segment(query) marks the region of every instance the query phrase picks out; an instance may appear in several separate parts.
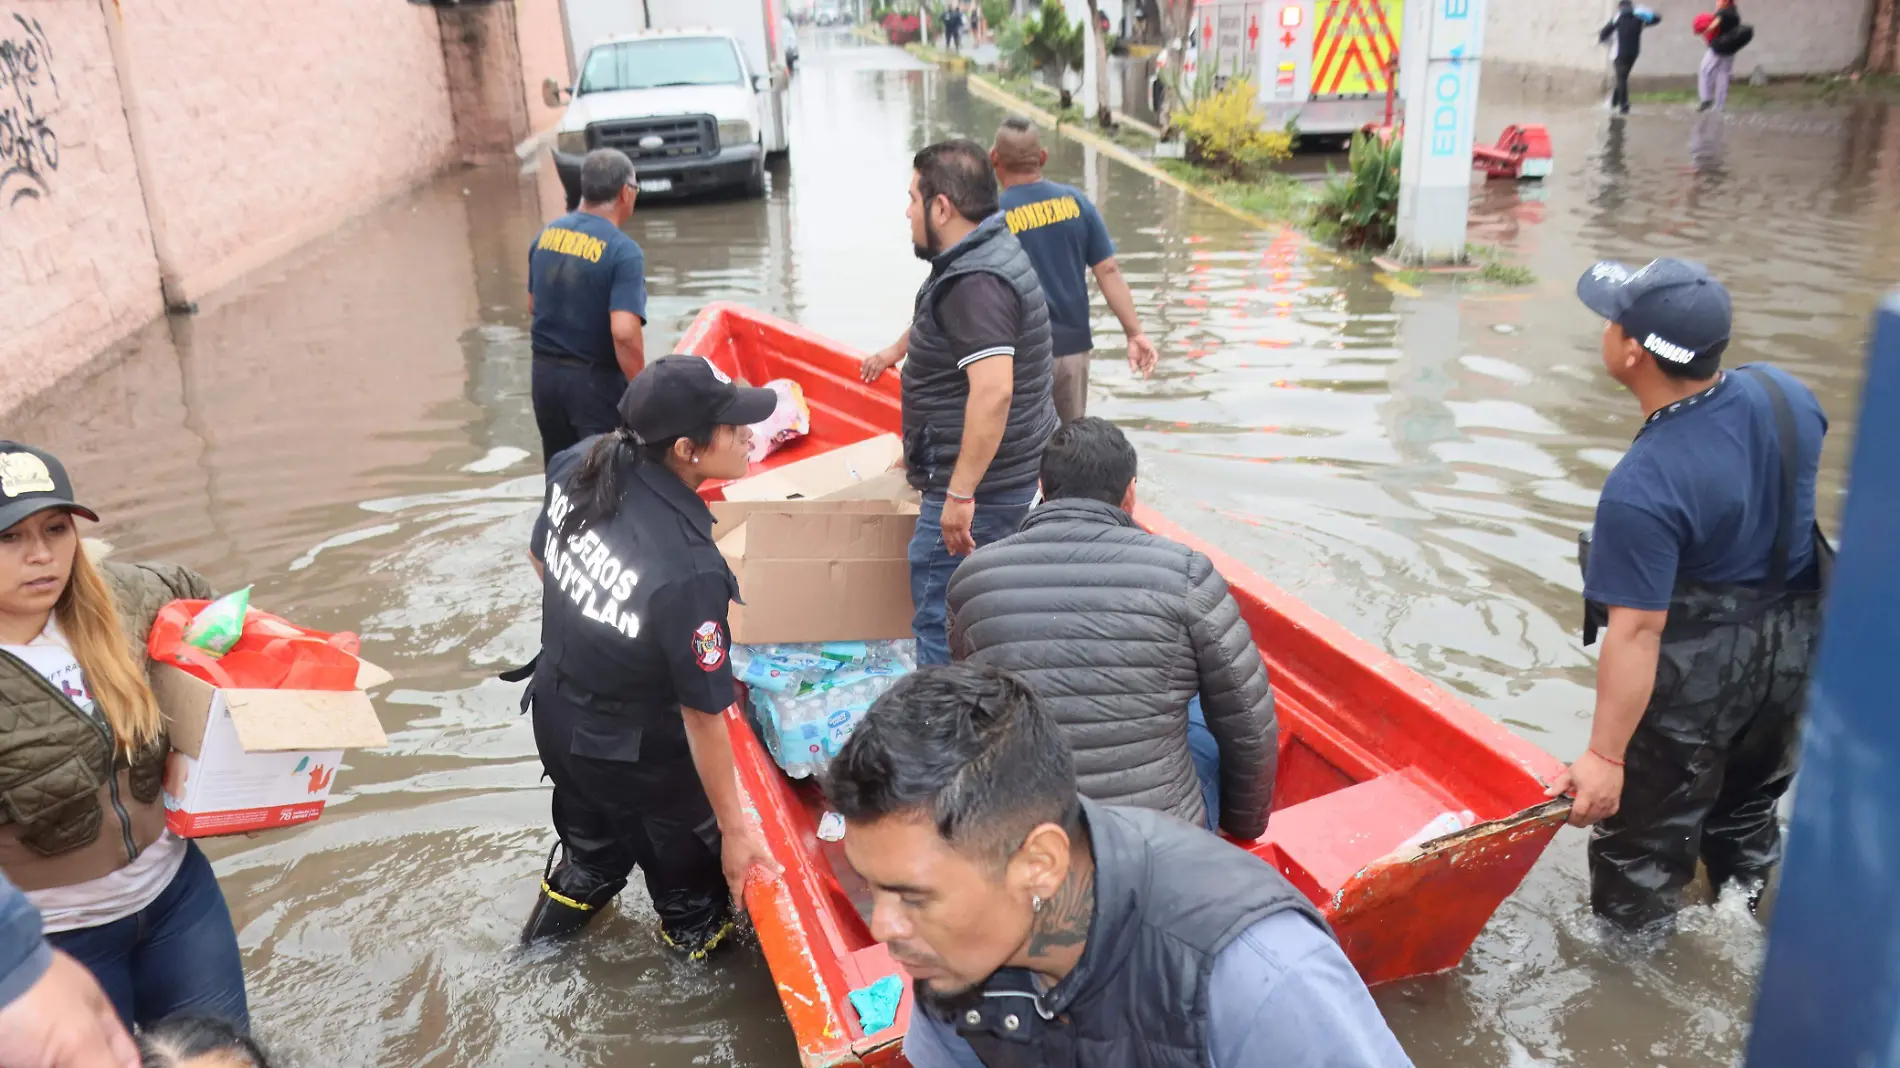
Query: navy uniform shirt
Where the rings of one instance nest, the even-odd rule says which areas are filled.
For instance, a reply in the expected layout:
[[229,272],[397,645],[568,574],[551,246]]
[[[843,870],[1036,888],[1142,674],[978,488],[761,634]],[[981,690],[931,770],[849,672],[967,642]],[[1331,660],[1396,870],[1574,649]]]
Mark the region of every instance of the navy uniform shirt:
[[557,532],[574,501],[568,490],[577,467],[599,438],[590,438],[554,457],[548,465],[546,498],[532,535],[531,552],[543,566],[543,650],[534,685],[556,684],[602,700],[633,705],[637,713],[660,714],[681,705],[708,713],[720,713],[735,700],[729,657],[728,607],[736,592],[736,582],[710,536],[713,517],[706,503],[661,463],[628,460],[623,449],[614,461],[622,494],[618,513],[569,538]]
[[[1782,481],[1776,416],[1765,386],[1750,376],[1730,371],[1709,390],[1660,410],[1649,420],[1606,481],[1597,507],[1584,595],[1606,605],[1652,611],[1668,609],[1677,575],[1703,582],[1760,587],[1767,579],[1772,547],[1781,512]],[[1828,421],[1817,399],[1799,380],[1767,365],[1753,365],[1771,376],[1787,396],[1796,426],[1796,477],[1793,527],[1789,532],[1788,582],[1798,587],[1814,563],[1813,529],[1817,470]]]
[[647,298],[644,276],[644,255],[639,245],[605,218],[577,210],[557,219],[542,230],[530,251],[529,290],[533,300],[531,339],[533,352],[619,367],[611,330],[610,312],[631,312],[645,323]]
[[1092,347],[1087,272],[1115,254],[1114,245],[1096,208],[1080,190],[1045,179],[1003,189],[1000,200],[1006,221],[1033,263],[1050,312],[1054,355],[1062,356],[1088,352]]

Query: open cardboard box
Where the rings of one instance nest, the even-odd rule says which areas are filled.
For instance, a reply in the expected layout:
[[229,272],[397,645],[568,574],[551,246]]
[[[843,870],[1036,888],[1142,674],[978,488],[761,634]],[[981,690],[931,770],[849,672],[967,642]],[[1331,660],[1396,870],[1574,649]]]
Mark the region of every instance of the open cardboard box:
[[902,455],[896,436],[883,435],[737,481],[725,488],[726,500],[712,505],[716,521],[713,535],[738,580],[744,602],[733,606],[729,618],[733,642],[742,644],[910,638],[913,612],[909,584],[908,548],[918,515],[917,497],[894,467]]
[[167,762],[164,786],[168,829],[181,837],[198,838],[265,830],[313,821],[321,815],[345,749],[385,747],[387,740],[366,690],[390,681],[389,672],[360,660],[356,690],[340,691],[219,688],[171,664],[155,663],[151,681],[174,750]]
[[844,499],[848,496],[918,501],[915,491],[910,489],[901,468],[902,446],[896,434],[884,434],[755,474],[724,486],[724,500],[762,502],[796,500]]

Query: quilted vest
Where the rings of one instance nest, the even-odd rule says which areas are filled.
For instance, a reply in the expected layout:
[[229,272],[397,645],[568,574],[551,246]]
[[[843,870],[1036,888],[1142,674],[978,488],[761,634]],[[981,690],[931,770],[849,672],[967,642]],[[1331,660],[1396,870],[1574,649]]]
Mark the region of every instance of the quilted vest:
[[1215,959],[1225,946],[1256,922],[1283,911],[1297,911],[1324,925],[1315,907],[1269,864],[1209,833],[1150,810],[1101,805],[1082,800],[1096,866],[1096,909],[1083,955],[1075,970],[1048,993],[1037,995],[1026,973],[1006,968],[978,990],[948,1002],[921,996],[918,1005],[954,1027],[989,1068],[1205,1068],[1209,985]]
[[923,492],[942,493],[947,487],[959,454],[969,390],[966,371],[959,367],[936,309],[948,283],[969,274],[987,272],[1005,280],[1016,292],[1021,310],[1014,362],[1014,387],[1004,435],[978,489],[978,494],[1029,487],[1038,481],[1043,447],[1059,425],[1052,400],[1053,367],[1052,336],[1048,308],[1031,262],[1000,213],[987,219],[957,244],[933,259],[930,274],[917,295],[902,383],[902,425],[905,459],[911,485]]
[[[166,825],[161,786],[169,744],[163,736],[128,760],[106,722],[91,716],[26,663],[0,651],[0,872],[24,891],[89,882],[127,865],[158,838]],[[108,562],[98,565],[116,603],[122,627],[144,663],[144,645],[158,610],[176,598],[208,598],[216,595],[202,576],[173,565],[137,565]]]

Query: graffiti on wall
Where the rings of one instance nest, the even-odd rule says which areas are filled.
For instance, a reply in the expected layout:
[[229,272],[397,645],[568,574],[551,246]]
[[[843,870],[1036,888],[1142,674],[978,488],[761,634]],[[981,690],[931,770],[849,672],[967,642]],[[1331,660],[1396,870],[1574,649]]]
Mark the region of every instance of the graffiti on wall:
[[58,83],[52,67],[52,51],[39,21],[15,13],[10,22],[0,24],[0,205],[12,206],[24,199],[36,199],[51,192],[50,179],[59,166],[59,139],[47,120],[47,113],[58,99]]

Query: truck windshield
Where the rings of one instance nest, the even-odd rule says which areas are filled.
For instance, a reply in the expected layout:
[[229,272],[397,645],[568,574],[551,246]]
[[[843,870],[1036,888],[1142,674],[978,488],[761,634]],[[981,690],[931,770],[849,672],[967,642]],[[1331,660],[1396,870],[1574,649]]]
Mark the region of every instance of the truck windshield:
[[598,46],[590,51],[578,89],[579,94],[625,90],[638,90],[672,86],[739,84],[745,80],[736,50],[728,39],[713,37],[709,38],[673,38],[615,43]]

